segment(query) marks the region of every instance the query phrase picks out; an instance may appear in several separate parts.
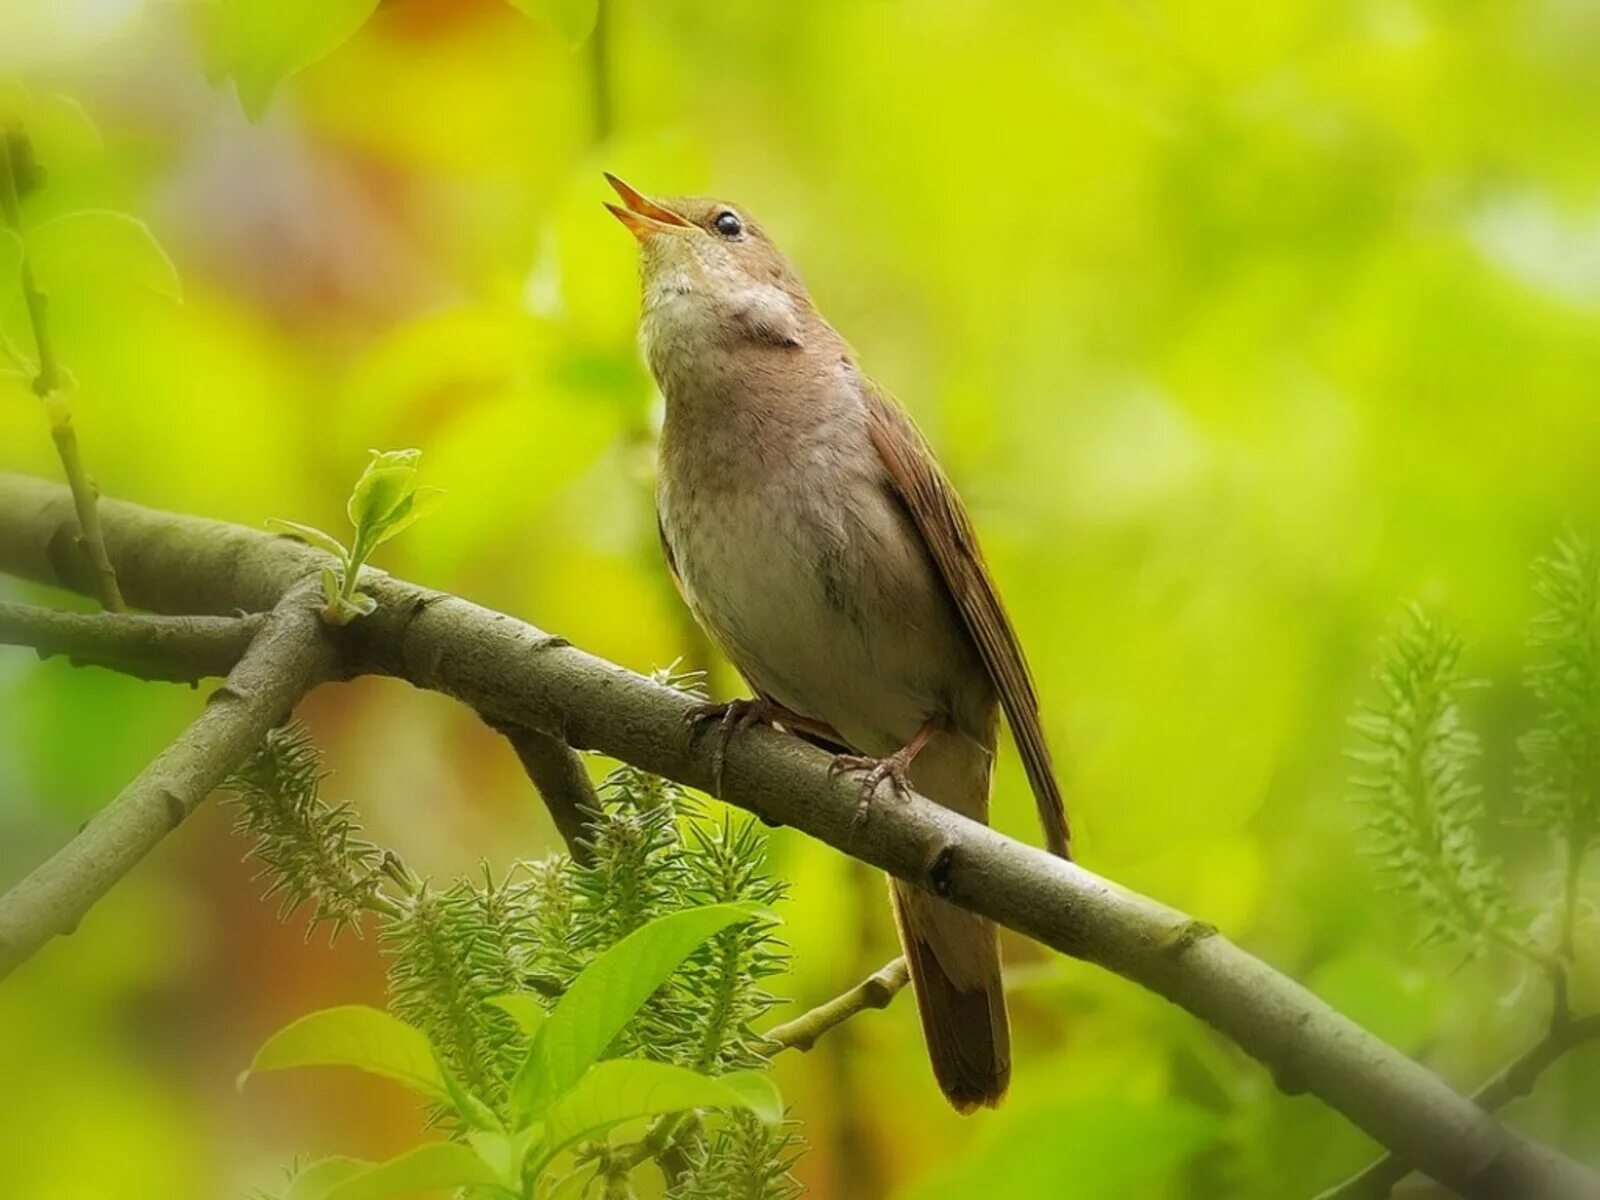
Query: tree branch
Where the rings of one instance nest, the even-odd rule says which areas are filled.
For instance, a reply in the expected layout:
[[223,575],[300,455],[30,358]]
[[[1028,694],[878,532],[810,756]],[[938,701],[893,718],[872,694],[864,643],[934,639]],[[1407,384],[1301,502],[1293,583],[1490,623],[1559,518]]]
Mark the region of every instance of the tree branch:
[[[1576,1163],[1509,1131],[1436,1077],[1202,923],[913,794],[897,801],[882,793],[864,824],[856,820],[857,783],[829,774],[829,755],[781,732],[756,727],[735,738],[727,751],[721,797],[774,824],[789,824],[864,861],[1057,949],[1105,967],[1183,1006],[1264,1063],[1284,1088],[1312,1092],[1385,1146],[1464,1196],[1561,1200],[1597,1190],[1600,1180]],[[343,630],[349,666],[389,674],[456,697],[494,721],[518,723],[703,790],[714,784],[710,747],[692,742],[684,720],[695,699],[572,647],[559,638],[461,599],[378,575],[367,582],[379,610]],[[321,566],[324,556],[287,541],[233,526],[107,502],[103,507],[108,547],[130,599],[155,611],[262,609]],[[65,490],[39,481],[0,474],[0,569],[48,582],[83,585],[83,566],[57,549],[72,510]]]
[[[1554,1021],[1538,1043],[1500,1070],[1473,1095],[1473,1101],[1485,1111],[1492,1112],[1531,1092],[1541,1074],[1565,1054],[1589,1041],[1600,1040],[1600,1012],[1583,1018]],[[1413,1168],[1405,1161],[1390,1153],[1382,1157],[1342,1183],[1319,1194],[1316,1200],[1382,1200]]]
[[206,678],[224,676],[235,666],[266,621],[265,613],[236,617],[147,616],[122,613],[91,614],[59,611],[42,607],[0,602],[0,645],[32,647],[41,659],[65,655],[73,664],[104,667],[147,680],[195,683]]
[[806,1052],[812,1049],[821,1037],[843,1022],[865,1010],[886,1008],[910,980],[906,960],[899,956],[847,991],[795,1018],[771,1029],[766,1035],[771,1054],[790,1049]]
[[510,742],[527,774],[538,790],[557,829],[574,860],[587,866],[591,859],[590,847],[584,840],[588,819],[584,811],[599,811],[599,800],[581,756],[562,740],[526,726],[503,722],[490,722]]
[[0,898],[0,979],[4,977],[52,938],[72,932],[94,904],[173,829],[255,748],[271,727],[283,719],[303,693],[331,674],[335,662],[333,646],[323,635],[312,588],[293,588],[264,623],[259,634],[193,723],[65,847]]

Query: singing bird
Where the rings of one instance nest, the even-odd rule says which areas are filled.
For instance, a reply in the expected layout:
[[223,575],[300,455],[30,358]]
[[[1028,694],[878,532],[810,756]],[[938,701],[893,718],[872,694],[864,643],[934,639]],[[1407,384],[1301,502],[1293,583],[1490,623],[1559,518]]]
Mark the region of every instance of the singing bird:
[[[1013,731],[1051,851],[1068,857],[1068,828],[1028,669],[962,503],[907,413],[862,372],[849,345],[818,312],[794,269],[749,214],[733,204],[702,198],[649,198],[608,174],[624,205],[606,205],[639,241],[642,292],[639,340],[667,405],[660,445],[657,502],[661,541],[677,587],[698,621],[744,677],[756,698],[701,710],[719,719],[721,738],[761,721],[824,739],[842,750],[837,766],[864,770],[863,803],[884,780],[986,822],[1000,708]],[[1010,1040],[994,924],[906,883],[891,880],[891,897],[936,1080],[961,1112],[1000,1102],[1010,1075]]]

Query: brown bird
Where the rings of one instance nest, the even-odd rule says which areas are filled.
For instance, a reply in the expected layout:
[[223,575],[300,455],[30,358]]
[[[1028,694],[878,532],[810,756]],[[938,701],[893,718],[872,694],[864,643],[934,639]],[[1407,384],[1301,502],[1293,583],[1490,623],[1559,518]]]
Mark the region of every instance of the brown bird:
[[[1052,852],[1068,856],[1068,828],[1027,666],[961,502],[908,415],[860,370],[850,347],[818,312],[794,270],[749,214],[732,204],[700,197],[652,200],[607,174],[626,206],[606,205],[639,240],[643,296],[639,338],[666,403],[657,496],[660,536],[675,580],[692,613],[749,683],[757,698],[702,710],[721,719],[721,739],[755,721],[774,723],[847,748],[836,764],[865,770],[863,803],[884,779],[986,822],[999,706],[1013,730]],[[958,1111],[998,1104],[1008,1085],[1011,1053],[996,934],[993,924],[907,883],[891,881],[892,900],[936,1079]]]

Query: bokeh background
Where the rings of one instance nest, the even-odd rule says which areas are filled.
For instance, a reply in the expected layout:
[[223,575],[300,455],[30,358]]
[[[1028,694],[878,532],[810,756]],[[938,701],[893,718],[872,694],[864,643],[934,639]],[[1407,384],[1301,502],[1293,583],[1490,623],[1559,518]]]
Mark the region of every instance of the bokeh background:
[[[288,82],[258,124],[209,73],[203,5],[153,0],[3,0],[0,70],[80,103],[101,134],[52,163],[38,212],[114,207],[145,219],[178,266],[184,302],[86,276],[55,311],[87,461],[109,494],[255,525],[274,515],[342,529],[341,501],[371,447],[416,446],[448,505],[382,552],[380,566],[510,611],[630,667],[704,666],[718,695],[740,690],[678,606],[655,547],[651,445],[661,408],[635,348],[636,282],[631,241],[602,210],[604,168],[658,193],[716,192],[752,208],[801,267],[820,305],[923,424],[970,505],[1033,662],[1086,865],[1205,918],[1465,1088],[1537,1036],[1543,996],[1512,964],[1415,947],[1420,930],[1363,859],[1346,788],[1347,713],[1366,694],[1377,641],[1403,600],[1433,603],[1467,629],[1490,810],[1514,819],[1514,742],[1533,714],[1522,680],[1530,563],[1562,528],[1600,521],[1600,8],[1583,0],[1087,0],[807,0],[800,4],[605,0],[597,33],[579,48],[497,0],[394,0],[340,50]],[[334,1074],[233,1083],[264,1035],[313,1007],[382,997],[382,961],[371,939],[308,943],[261,902],[224,809],[213,804],[0,991],[0,1193],[23,1200],[211,1200],[274,1184],[295,1153],[396,1153],[417,1133],[418,1113],[395,1088]],[[1365,1162],[1372,1146],[1313,1099],[1285,1097],[1241,1054],[1175,1009],[1101,972],[1010,942],[1017,1076],[1005,1109],[963,1121],[945,1108],[928,1076],[910,1003],[865,1016],[778,1074],[812,1145],[798,1172],[821,1198],[1306,1196]],[[546,852],[555,836],[507,747],[459,707],[387,681],[322,690],[302,711],[372,835],[436,877]],[[15,881],[112,795],[196,710],[194,693],[0,653],[0,886]],[[798,963],[786,986],[802,1005],[821,1000],[894,952],[880,879],[785,830],[772,837]],[[1600,1050],[1554,1069],[1511,1118],[1579,1155],[1600,1156]],[[57,475],[43,414],[21,381],[0,379],[0,467]],[[1548,848],[1511,824],[1487,835],[1531,898],[1550,885]],[[1008,833],[1036,838],[1025,781],[1007,752],[994,817]]]

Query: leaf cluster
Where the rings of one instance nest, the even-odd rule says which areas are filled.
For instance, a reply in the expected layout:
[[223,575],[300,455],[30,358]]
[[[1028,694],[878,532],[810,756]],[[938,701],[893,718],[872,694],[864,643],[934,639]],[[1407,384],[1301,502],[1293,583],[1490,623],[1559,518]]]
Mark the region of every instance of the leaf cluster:
[[413,449],[394,451],[373,451],[347,502],[346,513],[355,535],[348,547],[330,534],[309,525],[277,518],[267,523],[335,556],[338,565],[323,568],[321,579],[325,605],[322,616],[330,625],[341,626],[376,609],[374,598],[357,590],[360,573],[375,550],[436,508],[445,496],[442,489],[418,484],[420,451]]
[[1535,591],[1545,606],[1534,622],[1530,639],[1538,657],[1527,671],[1528,684],[1541,706],[1541,723],[1522,738],[1524,797],[1529,817],[1568,843],[1572,854],[1580,858],[1600,834],[1600,552],[1593,542],[1571,534],[1558,541],[1551,555],[1535,563]]
[[1381,700],[1352,718],[1364,745],[1353,754],[1364,769],[1353,781],[1367,808],[1371,851],[1397,888],[1411,895],[1428,926],[1423,941],[1464,941],[1476,948],[1501,934],[1506,917],[1506,892],[1498,862],[1485,858],[1478,842],[1484,803],[1471,771],[1481,752],[1478,738],[1463,722],[1459,698],[1470,684],[1461,674],[1462,639],[1425,610],[1412,606],[1397,625],[1376,674]]
[[[398,859],[363,840],[349,808],[322,800],[320,759],[303,729],[278,730],[229,783],[240,810],[238,829],[258,839],[251,856],[263,863],[285,917],[310,904],[313,925],[355,926],[363,909],[380,913],[382,945],[389,957],[389,1012],[352,1005],[310,1015],[271,1038],[250,1069],[256,1072],[317,1063],[353,1066],[395,1079],[423,1096],[450,1137],[383,1164],[328,1159],[295,1176],[289,1200],[352,1200],[435,1186],[460,1186],[477,1196],[544,1196],[565,1157],[567,1196],[602,1188],[646,1162],[671,1163],[672,1195],[782,1200],[797,1193],[789,1168],[801,1145],[761,1069],[765,1064],[753,1023],[777,1002],[763,985],[788,964],[772,908],[784,889],[764,872],[765,837],[750,820],[710,819],[676,786],[624,766],[605,780],[590,818],[587,863],[562,855],[438,887],[413,877]],[[693,1116],[660,1126],[649,1138],[613,1148],[605,1134],[618,1123],[685,1111],[745,1113],[709,1121]]]
[[[1366,810],[1371,851],[1398,889],[1411,897],[1426,923],[1425,941],[1454,941],[1475,950],[1496,942],[1561,975],[1569,968],[1584,859],[1600,834],[1600,551],[1585,538],[1569,534],[1534,566],[1534,588],[1541,605],[1528,636],[1533,658],[1525,677],[1540,709],[1537,723],[1519,740],[1521,793],[1527,821],[1549,835],[1562,861],[1562,888],[1530,919],[1513,919],[1504,864],[1483,853],[1484,803],[1476,775],[1481,745],[1462,715],[1461,698],[1473,684],[1462,674],[1462,638],[1434,615],[1416,606],[1407,611],[1388,640],[1376,675],[1380,699],[1352,718],[1362,743],[1353,755],[1362,766],[1353,783]],[[1521,930],[1558,929],[1556,946],[1543,936]]]

